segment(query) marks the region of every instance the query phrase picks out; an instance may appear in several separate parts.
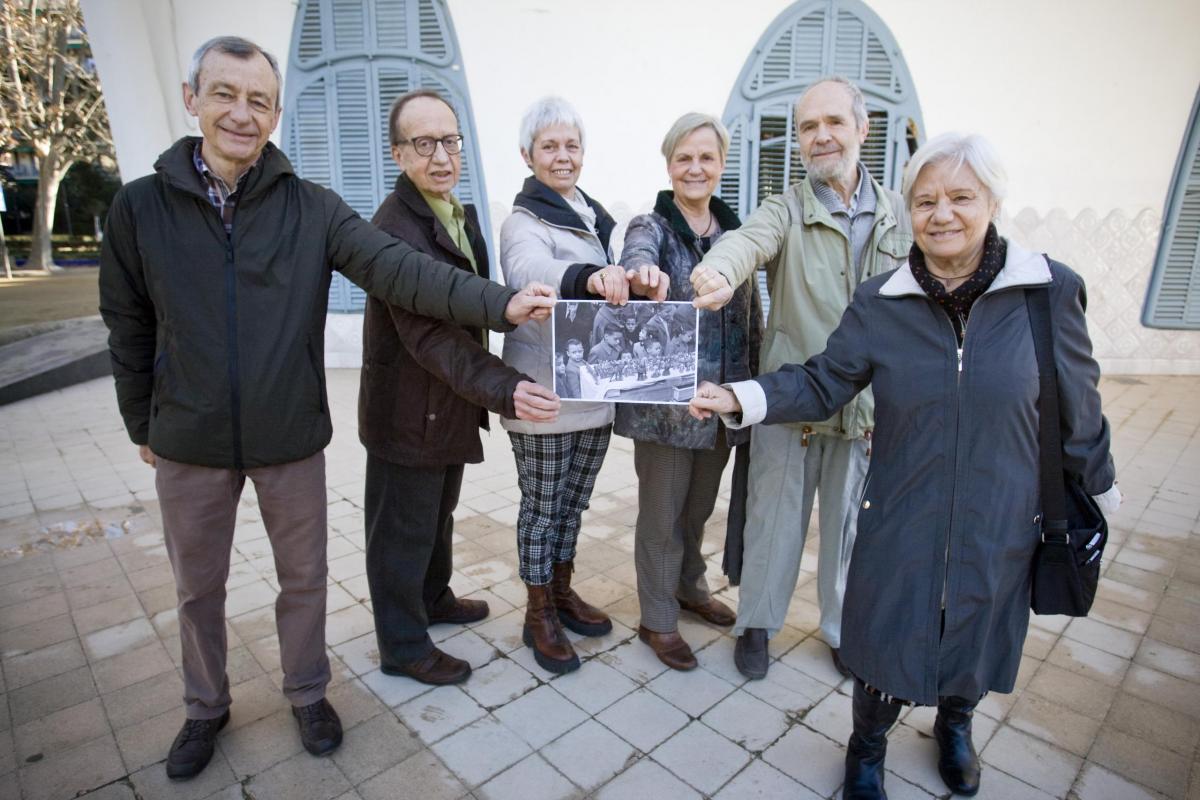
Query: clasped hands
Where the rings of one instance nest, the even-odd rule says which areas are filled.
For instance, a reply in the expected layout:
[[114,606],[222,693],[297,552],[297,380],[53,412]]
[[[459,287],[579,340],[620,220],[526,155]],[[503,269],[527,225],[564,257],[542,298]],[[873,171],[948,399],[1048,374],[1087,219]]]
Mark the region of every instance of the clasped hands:
[[[609,265],[589,276],[587,284],[588,291],[612,304],[625,305],[632,293],[656,302],[666,301],[670,285],[669,276],[654,265],[643,265],[637,268],[627,269],[620,265]],[[510,324],[519,325],[529,321],[543,321],[549,319],[555,302],[555,293],[553,288],[545,284],[534,282],[527,285],[512,297],[506,307],[505,318]]]
[[590,293],[602,298],[610,304],[623,305],[627,303],[632,293],[656,302],[666,301],[670,285],[669,276],[654,265],[648,264],[628,269],[620,265],[609,265],[593,273],[588,279],[587,288]]

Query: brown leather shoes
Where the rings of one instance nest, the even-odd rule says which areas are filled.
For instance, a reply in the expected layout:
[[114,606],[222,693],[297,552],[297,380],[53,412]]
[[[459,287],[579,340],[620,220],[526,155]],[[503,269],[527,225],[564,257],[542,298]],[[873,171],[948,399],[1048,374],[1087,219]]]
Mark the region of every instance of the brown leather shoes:
[[434,647],[428,654],[418,659],[393,665],[381,663],[380,669],[383,674],[394,676],[406,676],[425,684],[434,685],[444,685],[460,683],[466,680],[471,674],[471,667],[468,662],[450,655]]
[[693,604],[678,598],[679,605],[682,610],[689,611],[699,616],[707,622],[720,627],[730,627],[736,622],[736,614],[728,607],[711,596],[704,604]]
[[526,583],[528,596],[523,633],[524,644],[533,650],[534,660],[544,669],[559,675],[579,669],[580,661],[564,631],[552,599],[550,586],[537,586]]
[[444,623],[453,624],[465,624],[479,621],[487,617],[489,613],[489,607],[486,601],[455,598],[453,605],[431,611],[428,616],[428,625]]
[[690,647],[677,631],[666,633],[654,632],[639,624],[638,635],[640,640],[650,646],[660,661],[675,670],[687,671],[696,667],[698,663]]
[[583,601],[575,591],[571,589],[571,575],[574,569],[572,561],[554,563],[551,586],[553,603],[561,623],[574,632],[584,636],[603,636],[612,630],[612,622],[605,613]]

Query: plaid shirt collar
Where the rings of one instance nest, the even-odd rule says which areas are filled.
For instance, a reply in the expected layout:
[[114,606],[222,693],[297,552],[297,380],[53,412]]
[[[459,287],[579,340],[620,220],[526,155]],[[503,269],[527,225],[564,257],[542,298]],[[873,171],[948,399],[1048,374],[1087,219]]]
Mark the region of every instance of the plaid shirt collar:
[[197,142],[193,152],[193,163],[205,184],[208,198],[220,215],[227,234],[232,232],[233,213],[236,206],[237,198],[248,174],[261,160],[261,154],[258,160],[239,176],[233,189],[216,173],[208,167],[201,155],[202,140]]

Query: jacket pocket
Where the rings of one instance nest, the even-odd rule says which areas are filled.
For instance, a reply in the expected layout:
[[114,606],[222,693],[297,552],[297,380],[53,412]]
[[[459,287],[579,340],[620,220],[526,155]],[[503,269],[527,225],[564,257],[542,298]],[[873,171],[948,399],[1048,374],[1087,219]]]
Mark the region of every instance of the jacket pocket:
[[324,370],[321,362],[318,358],[311,336],[306,342],[306,346],[309,363],[315,377],[317,389],[318,410],[323,414],[326,409],[325,394],[326,392]]
[[160,406],[167,399],[169,386],[168,373],[171,363],[171,351],[173,347],[173,338],[169,331],[164,330],[161,346],[154,360],[152,370],[153,381],[152,386],[152,406],[151,413],[154,417],[158,416]]
[[911,238],[900,234],[893,230],[882,237],[878,246],[879,251],[885,255],[892,262],[890,268],[895,267],[907,260],[911,249]]

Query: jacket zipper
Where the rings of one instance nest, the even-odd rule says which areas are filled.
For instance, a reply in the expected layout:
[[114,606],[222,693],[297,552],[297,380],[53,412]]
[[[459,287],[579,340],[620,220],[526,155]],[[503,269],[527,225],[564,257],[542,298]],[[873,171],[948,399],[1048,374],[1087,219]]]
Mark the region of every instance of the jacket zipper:
[[[234,218],[227,236],[226,249],[226,303],[227,307],[228,375],[230,386],[231,419],[234,465],[239,471],[244,469],[240,412],[240,394],[237,325],[236,271],[234,255],[233,233],[237,215],[237,209],[235,205]],[[219,219],[220,224],[224,230],[223,220]]]
[[951,321],[946,316],[946,322],[950,327],[951,337],[956,349],[957,362],[955,394],[955,439],[951,491],[951,501],[949,523],[946,535],[943,556],[943,582],[940,605],[943,614],[946,607],[948,588],[948,575],[949,553],[954,521],[954,511],[956,492],[958,456],[958,436],[961,406],[961,383],[965,345],[965,340],[967,328],[964,320],[963,331],[963,341],[959,342]]

